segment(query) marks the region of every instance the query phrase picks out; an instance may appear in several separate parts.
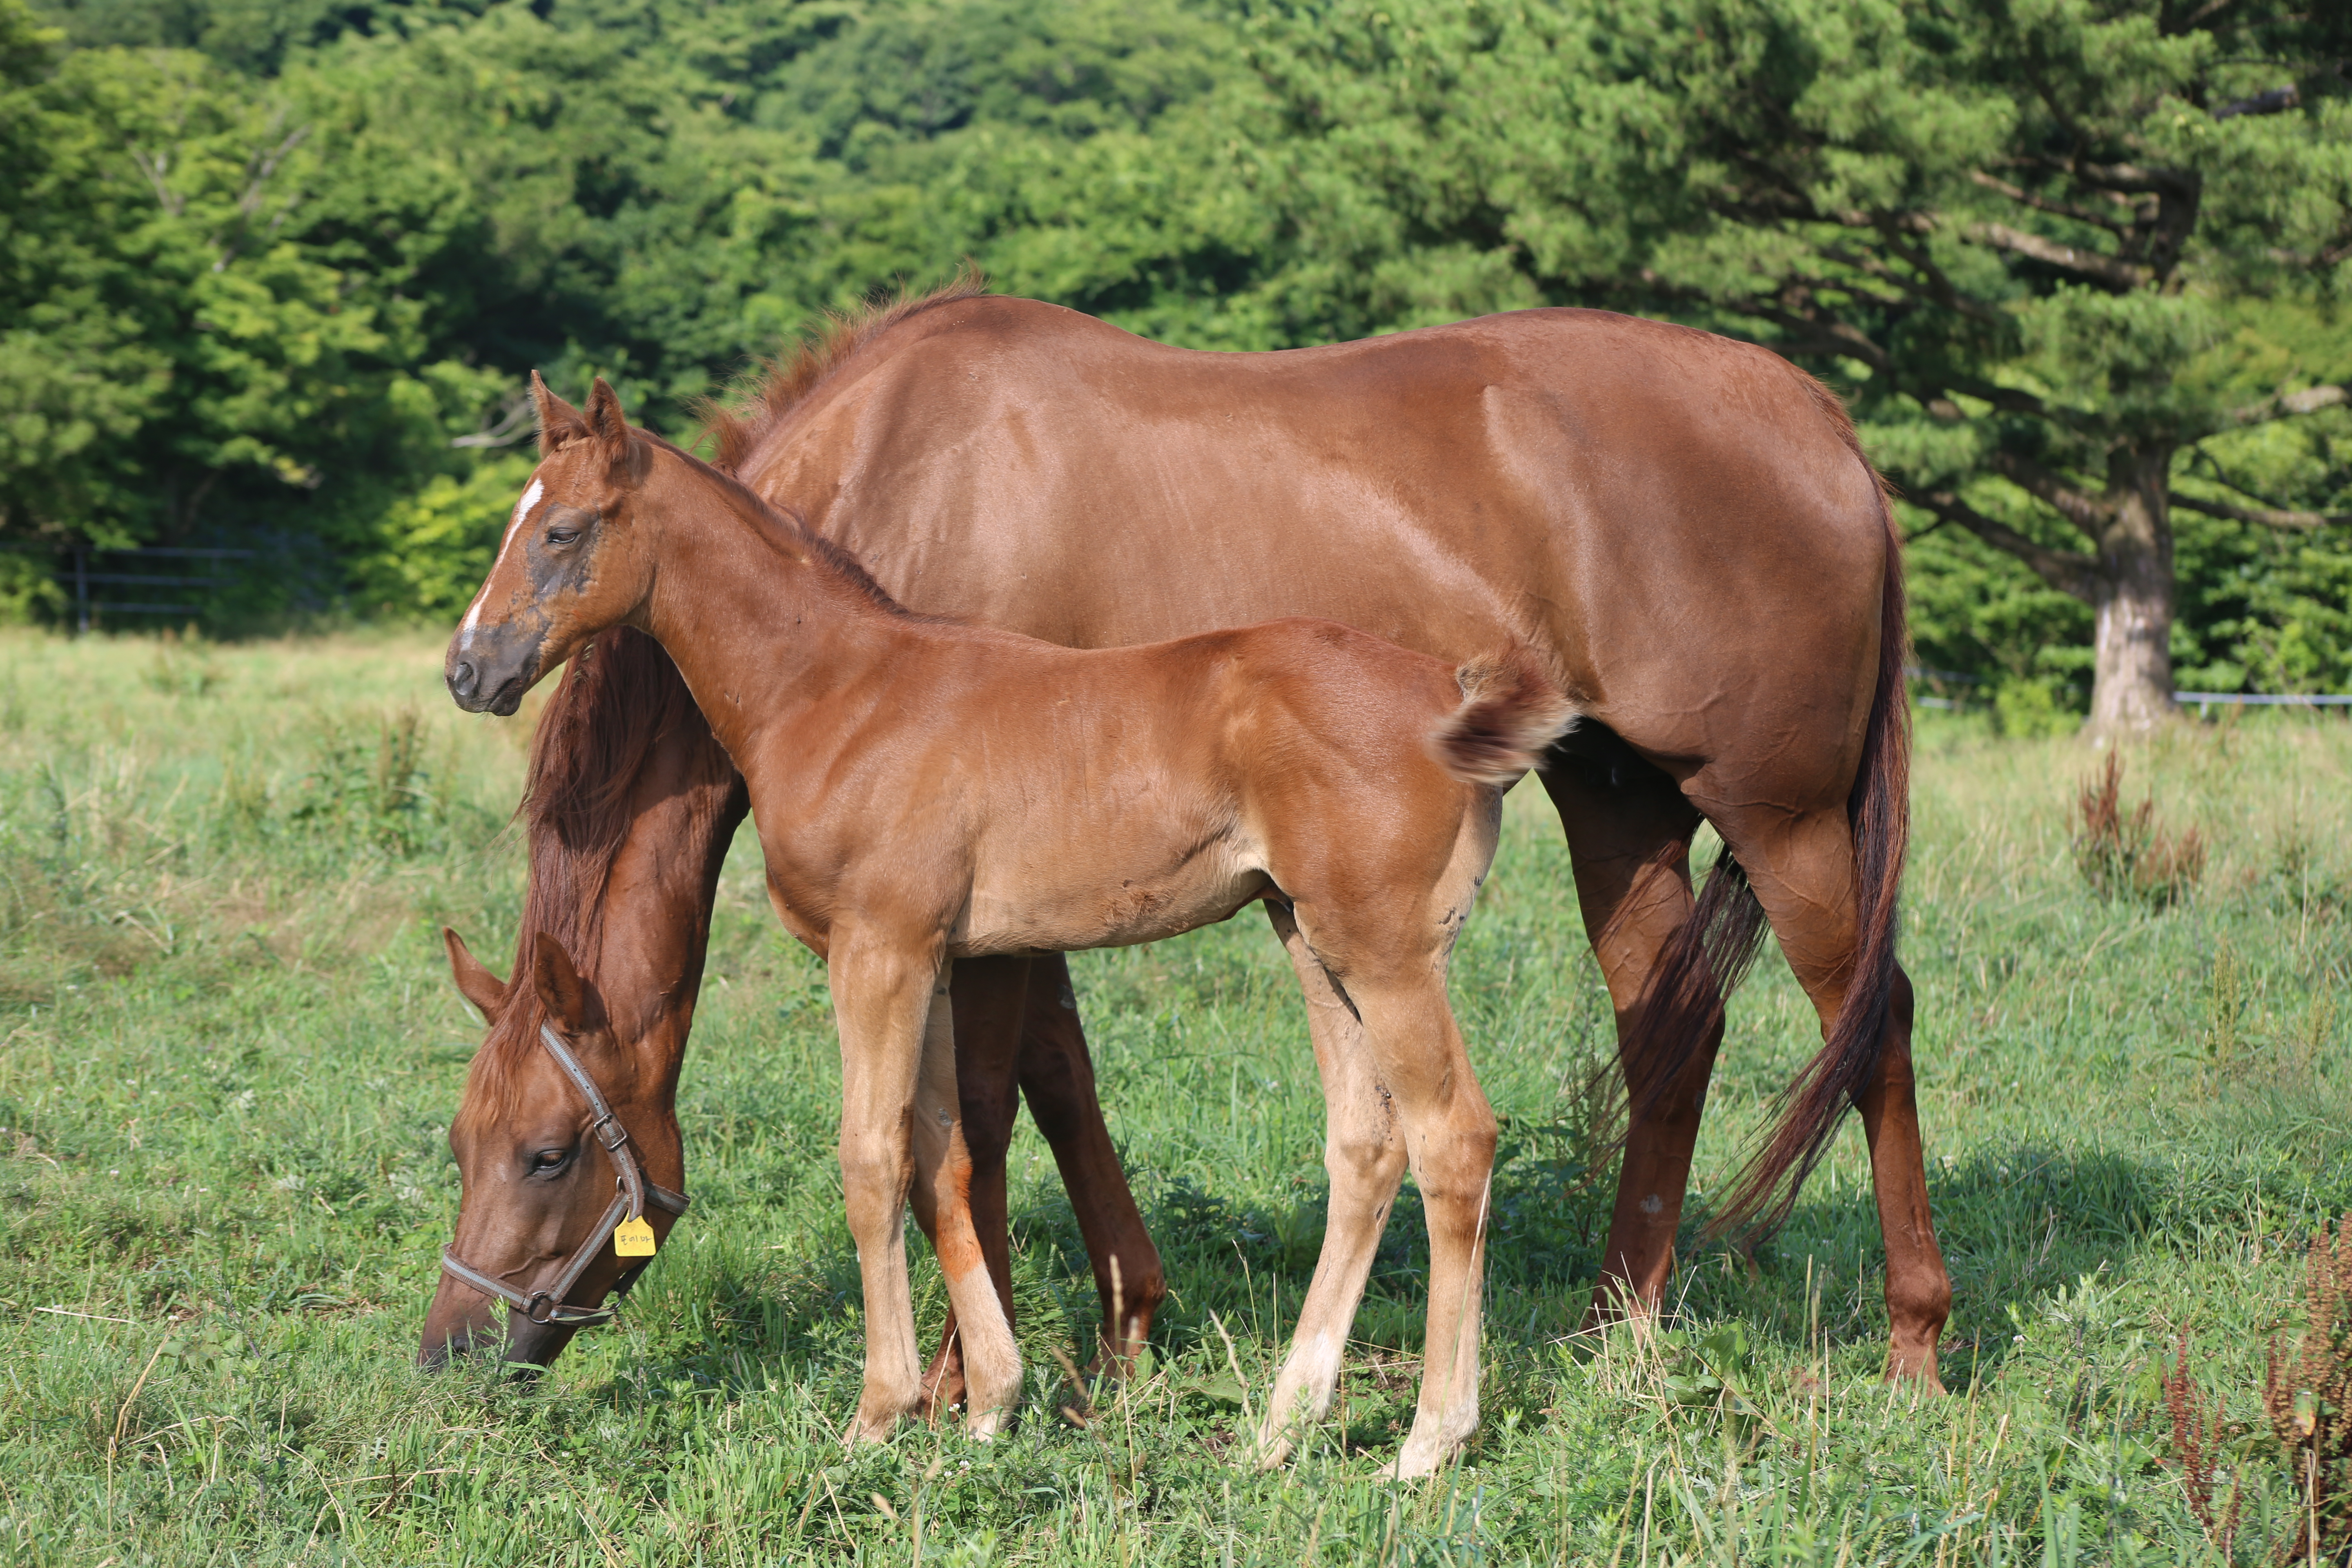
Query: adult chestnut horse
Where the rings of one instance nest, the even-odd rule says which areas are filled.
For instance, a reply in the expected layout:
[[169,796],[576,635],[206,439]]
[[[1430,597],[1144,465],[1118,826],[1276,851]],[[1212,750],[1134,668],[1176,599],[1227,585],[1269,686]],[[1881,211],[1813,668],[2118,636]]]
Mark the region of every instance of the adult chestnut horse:
[[[482,1283],[446,1270],[425,1321],[419,1360],[428,1366],[489,1342],[509,1361],[545,1366],[600,1309],[627,1266],[606,1246],[615,1157],[596,1152],[593,1107],[541,1032],[551,1026],[593,1083],[655,1194],[684,1185],[676,1089],[701,978],[716,876],[750,802],[740,778],[661,647],[639,632],[619,627],[600,637],[569,666],[535,736],[525,802],[530,864],[513,984],[496,978],[452,931],[444,932],[457,984],[489,1023],[450,1134],[464,1188],[450,1259]],[[1060,989],[1033,999],[1029,962],[992,959],[960,965],[954,993],[958,1041],[1024,1037],[1015,1075],[1063,1171],[1076,1218],[1100,1279],[1107,1352],[1140,1340],[1164,1291],[1160,1261],[1137,1215],[1094,1095],[1091,1065]],[[944,1356],[924,1384],[950,1403],[962,1393],[958,1370]],[[677,1213],[656,1200],[644,1215],[665,1240]],[[980,1226],[1004,1230],[1002,1181]],[[1009,1259],[997,1249],[998,1291],[1010,1303]],[[500,1331],[494,1312],[501,1296],[516,1308]]]
[[[882,1438],[920,1399],[902,1226],[908,1198],[934,1240],[960,1329],[973,1432],[995,1432],[1018,1396],[1020,1360],[971,1223],[953,1056],[948,980],[956,959],[1160,941],[1265,900],[1302,981],[1328,1107],[1327,1237],[1258,1445],[1269,1463],[1288,1451],[1297,1422],[1322,1414],[1398,1182],[1410,1164],[1428,1211],[1430,1296],[1421,1399],[1395,1472],[1427,1475],[1475,1431],[1483,1237],[1496,1128],[1446,1000],[1446,962],[1496,845],[1502,791],[1539,759],[1574,715],[1530,655],[1508,644],[1458,669],[1339,624],[1295,618],[1139,647],[1086,650],[905,612],[841,551],[773,511],[731,478],[627,424],[601,378],[583,415],[539,392],[544,453],[450,657],[488,675],[478,690],[524,689],[606,626],[638,624],[667,649],[749,787],[777,916],[826,963],[843,1048],[841,1170],[866,1291],[866,1373],[852,1440]],[[544,1041],[593,1106],[598,1094],[571,1062],[584,1011],[560,947],[541,937],[538,987],[566,1021]]]
[[[1895,960],[1895,896],[1907,834],[1907,739],[1898,545],[1882,491],[1832,395],[1769,351],[1660,323],[1573,309],[1523,311],[1326,348],[1255,354],[1199,353],[1150,343],[1071,310],[959,287],[846,322],[772,373],[746,410],[717,421],[721,465],[857,555],[900,602],[1078,646],[1115,646],[1297,614],[1324,616],[1456,661],[1515,637],[1539,650],[1587,718],[1540,770],[1565,827],[1582,913],[1613,1003],[1631,1108],[1622,1164],[1592,1313],[1656,1308],[1669,1273],[1702,1107],[1722,1033],[1722,999],[1769,921],[1822,1019],[1826,1045],[1790,1087],[1780,1121],[1717,1214],[1776,1218],[1854,1100],[1863,1111],[1888,1263],[1889,1373],[1932,1384],[1950,1292],[1928,1211],[1911,1066],[1912,988]],[[966,1041],[965,1098],[1011,1076],[1011,1040]],[[1703,816],[1729,849],[1695,908],[1687,850]],[[452,652],[453,690],[507,712],[519,701]]]

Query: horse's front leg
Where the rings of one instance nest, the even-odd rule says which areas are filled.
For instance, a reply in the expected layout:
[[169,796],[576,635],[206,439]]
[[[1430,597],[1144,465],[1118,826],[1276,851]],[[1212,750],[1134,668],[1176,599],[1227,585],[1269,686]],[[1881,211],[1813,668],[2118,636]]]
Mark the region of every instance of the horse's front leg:
[[863,1394],[847,1441],[884,1441],[920,1398],[919,1371],[904,1237],[905,1206],[915,1173],[914,1123],[935,990],[945,987],[939,939],[899,942],[880,934],[835,931],[829,957],[829,980],[842,1045],[843,1110],[838,1149],[848,1226],[858,1253],[866,1310],[866,1352]]

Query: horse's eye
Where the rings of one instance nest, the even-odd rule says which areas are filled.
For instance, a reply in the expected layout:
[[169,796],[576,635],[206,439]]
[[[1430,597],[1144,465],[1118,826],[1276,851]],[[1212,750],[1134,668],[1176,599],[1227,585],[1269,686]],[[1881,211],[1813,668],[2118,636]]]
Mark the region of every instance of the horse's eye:
[[540,1172],[550,1172],[559,1169],[568,1163],[571,1157],[571,1151],[564,1149],[551,1148],[541,1151],[534,1159],[533,1169]]
[[576,542],[580,536],[580,531],[572,528],[557,527],[550,530],[545,537],[551,544],[564,545]]

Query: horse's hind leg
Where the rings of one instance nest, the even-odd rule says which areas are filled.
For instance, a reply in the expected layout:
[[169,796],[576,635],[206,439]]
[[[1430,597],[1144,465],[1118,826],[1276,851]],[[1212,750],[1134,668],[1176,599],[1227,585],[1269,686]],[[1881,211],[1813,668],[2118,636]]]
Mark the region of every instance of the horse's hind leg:
[[[1885,1299],[1890,1319],[1889,1376],[1913,1378],[1940,1391],[1935,1346],[1950,1310],[1951,1288],[1930,1218],[1912,1067],[1912,991],[1907,976],[1896,969],[1874,1067],[1859,1091],[1887,1262]],[[1837,1016],[1850,983],[1858,940],[1853,845],[1843,804],[1798,816],[1727,812],[1711,814],[1746,870],[1790,963],[1828,1031]]]
[[[1142,1346],[1167,1291],[1161,1261],[1138,1209],[1104,1119],[1065,956],[1056,953],[1031,963],[1018,1063],[1019,1088],[1039,1129],[1052,1148],[1093,1268],[1105,1322],[1099,1354],[1105,1370],[1123,1376]],[[998,1154],[998,1190],[1002,1193],[1002,1153]]]
[[1706,1094],[1724,1032],[1720,1012],[1665,1082],[1645,1096],[1641,1089],[1659,1066],[1659,1052],[1683,1043],[1636,1039],[1633,1032],[1642,1000],[1694,908],[1687,850],[1701,817],[1664,775],[1619,743],[1597,756],[1558,752],[1541,776],[1566,831],[1583,921],[1609,990],[1631,1104],[1616,1195],[1601,1271],[1583,1326],[1591,1328],[1622,1312],[1642,1317],[1657,1310],[1670,1272]]
[[1327,1107],[1326,1165],[1330,1185],[1323,1245],[1289,1351],[1276,1381],[1256,1452],[1261,1466],[1273,1467],[1288,1456],[1304,1426],[1323,1417],[1333,1397],[1349,1332],[1407,1161],[1403,1137],[1376,1074],[1354,1009],[1303,939],[1291,907],[1269,899],[1268,915],[1297,973],[1307,1007],[1309,1029]]
[[1887,1037],[1874,1075],[1858,1100],[1873,1165],[1874,1190],[1888,1266],[1885,1297],[1890,1317],[1889,1377],[1912,1378],[1941,1390],[1936,1347],[1952,1303],[1949,1279],[1935,1233],[1927,1196],[1911,1050],[1914,997],[1908,976],[1898,966],[1889,1009]]

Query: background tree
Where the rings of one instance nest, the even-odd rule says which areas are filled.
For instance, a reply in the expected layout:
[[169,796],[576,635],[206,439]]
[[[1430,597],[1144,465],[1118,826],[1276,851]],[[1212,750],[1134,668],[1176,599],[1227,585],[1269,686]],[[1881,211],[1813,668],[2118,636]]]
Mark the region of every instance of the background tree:
[[[693,407],[822,311],[978,259],[999,289],[1055,300],[1161,339],[1209,349],[1288,347],[1546,302],[1633,308],[1760,340],[1822,372],[1853,402],[1873,451],[1912,497],[1910,571],[1921,661],[1993,683],[2009,723],[2061,722],[2095,683],[2102,721],[2139,722],[2166,708],[2168,665],[2198,689],[2352,689],[2352,546],[2327,520],[2352,511],[2352,407],[2330,402],[2352,368],[2352,328],[2338,310],[2348,228],[2344,23],[2244,0],[48,0],[61,39],[35,40],[21,0],[0,4],[0,542],[259,543],[270,552],[257,602],[440,616],[460,603],[496,539],[528,443],[522,376],[612,377],[660,429],[690,436]],[[20,590],[51,569],[16,556]]]

